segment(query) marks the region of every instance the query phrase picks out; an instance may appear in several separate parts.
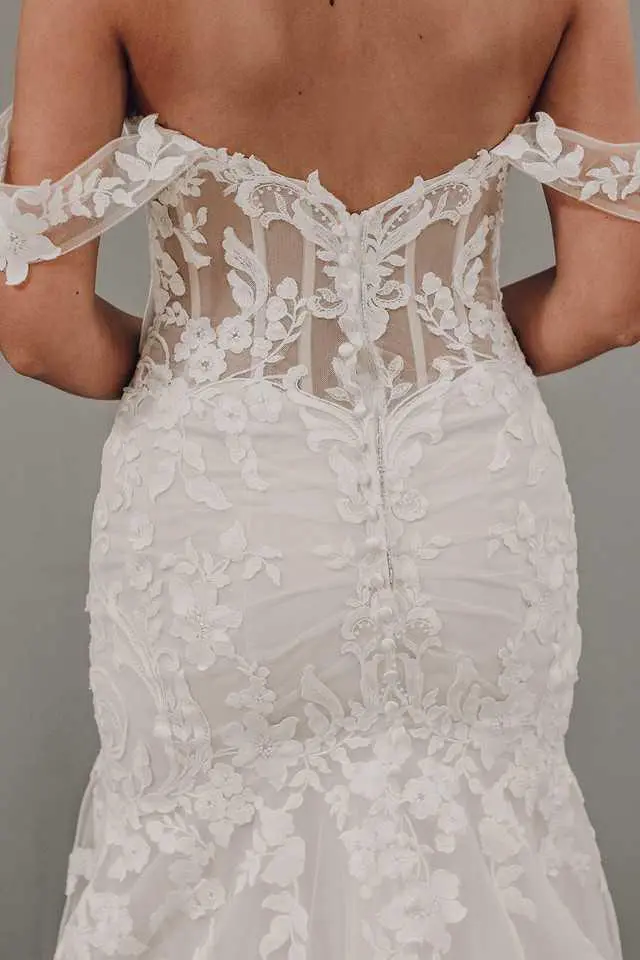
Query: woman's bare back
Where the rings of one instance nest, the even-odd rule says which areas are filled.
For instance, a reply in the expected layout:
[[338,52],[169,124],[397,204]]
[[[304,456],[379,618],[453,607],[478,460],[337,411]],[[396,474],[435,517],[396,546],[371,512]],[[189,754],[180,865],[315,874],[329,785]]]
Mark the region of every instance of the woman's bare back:
[[149,0],[121,0],[120,29],[131,71],[131,111],[160,113],[160,121],[207,143],[255,155],[280,172],[299,177],[318,167],[323,183],[355,211],[368,207],[406,187],[417,172],[428,178],[445,170],[481,147],[495,144],[516,122],[527,117],[571,15],[570,0],[474,0],[463,7],[427,0],[356,2],[341,0],[296,4],[281,0],[221,0],[207,9],[197,0],[165,0],[161,13]]

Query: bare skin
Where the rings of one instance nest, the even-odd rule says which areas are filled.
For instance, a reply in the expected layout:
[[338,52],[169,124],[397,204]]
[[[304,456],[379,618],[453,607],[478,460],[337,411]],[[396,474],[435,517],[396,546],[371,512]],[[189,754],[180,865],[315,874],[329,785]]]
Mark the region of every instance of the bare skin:
[[[627,0],[563,0],[476,0],[444,4],[437,0],[334,0],[292,4],[289,0],[219,0],[207,6],[196,0],[139,0],[23,0],[15,85],[13,133],[6,181],[30,183],[61,176],[108,140],[119,135],[126,112],[159,112],[160,122],[209,144],[256,155],[283,174],[302,178],[317,166],[323,184],[356,212],[406,189],[417,172],[428,178],[501,139],[511,127],[537,109],[547,110],[559,123],[611,141],[640,141],[640,119]],[[640,230],[638,225],[597,211],[546,188],[558,266],[503,288],[505,310],[532,368],[539,375],[565,369],[640,338]],[[23,288],[0,287],[0,348],[16,371],[79,395],[115,400],[129,381],[137,360],[139,321],[94,294],[98,240],[53,262],[34,265]]]

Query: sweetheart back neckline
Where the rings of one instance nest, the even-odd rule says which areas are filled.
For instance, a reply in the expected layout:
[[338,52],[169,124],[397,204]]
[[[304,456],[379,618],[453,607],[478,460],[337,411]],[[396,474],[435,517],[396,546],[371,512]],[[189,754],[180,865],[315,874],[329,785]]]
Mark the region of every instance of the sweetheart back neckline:
[[[325,186],[316,167],[301,177],[286,174],[276,169],[254,153],[250,154],[224,146],[216,146],[208,144],[177,129],[158,123],[158,112],[128,117],[126,121],[136,127],[143,121],[151,121],[157,130],[166,135],[176,137],[187,141],[197,149],[224,161],[237,162],[257,163],[269,177],[279,182],[294,184],[308,189],[312,186],[316,195],[320,192],[341,210],[344,215],[355,221],[367,219],[380,211],[393,206],[410,194],[419,186],[423,188],[430,188],[458,174],[464,169],[472,169],[481,161],[488,161],[494,157],[494,153],[523,122],[515,123],[500,140],[489,147],[481,147],[472,154],[458,162],[448,169],[431,177],[424,177],[419,173],[415,175],[412,182],[397,192],[369,206],[357,211],[351,209],[340,196]],[[501,167],[509,163],[505,157],[499,157]]]

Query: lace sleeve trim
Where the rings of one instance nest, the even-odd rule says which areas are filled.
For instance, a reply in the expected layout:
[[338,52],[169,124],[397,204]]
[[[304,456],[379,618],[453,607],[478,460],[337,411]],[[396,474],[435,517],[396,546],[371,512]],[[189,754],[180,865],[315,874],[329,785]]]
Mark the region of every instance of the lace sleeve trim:
[[605,211],[627,219],[640,220],[640,142],[612,143],[569,128],[558,126],[546,112],[537,111],[533,120],[517,125],[501,144],[494,148],[494,153],[506,157],[514,167],[533,177],[541,183]]
[[1,182],[5,176],[10,136],[12,104],[0,116],[0,273],[5,272],[7,285],[20,285],[27,277],[32,263],[56,258],[97,237],[143,206],[181,173],[194,159],[199,147],[196,142],[173,131],[164,130],[157,123],[157,114],[146,115],[137,122],[126,122],[121,137],[111,140],[59,180],[43,179],[38,185],[12,185]]
[[[3,183],[9,146],[12,104],[0,116],[0,273],[5,273],[8,285],[18,285],[27,278],[31,263],[54,259],[105,232],[146,204],[208,149],[197,141],[157,124],[158,113],[126,120],[122,136],[107,143],[57,182],[46,178],[36,185],[11,185]],[[546,112],[538,111],[534,120],[519,124],[491,152],[508,160],[513,167],[568,195],[623,218],[640,220],[640,142],[611,143],[556,124]]]

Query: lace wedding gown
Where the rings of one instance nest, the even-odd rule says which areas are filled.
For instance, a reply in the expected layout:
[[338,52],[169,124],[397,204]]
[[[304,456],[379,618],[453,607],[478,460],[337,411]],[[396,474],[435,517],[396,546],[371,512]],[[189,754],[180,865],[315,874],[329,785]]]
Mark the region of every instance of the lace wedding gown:
[[[536,113],[496,145],[361,212],[350,212],[313,171],[305,180],[282,175],[256,157],[207,146],[158,124],[157,114],[129,118],[122,133],[61,180],[25,187],[0,185],[0,265],[9,284],[21,284],[33,262],[59,257],[146,207],[153,277],[135,374],[122,395],[104,449],[93,515],[87,611],[90,617],[90,682],[101,746],[80,807],[55,960],[521,960],[621,960],[617,923],[592,826],[564,747],[580,653],[574,515],[555,428],[501,306],[498,263],[505,182],[511,167],[604,211],[640,220],[640,144],[611,144],[556,125],[547,113]],[[4,176],[12,107],[0,116]]]

